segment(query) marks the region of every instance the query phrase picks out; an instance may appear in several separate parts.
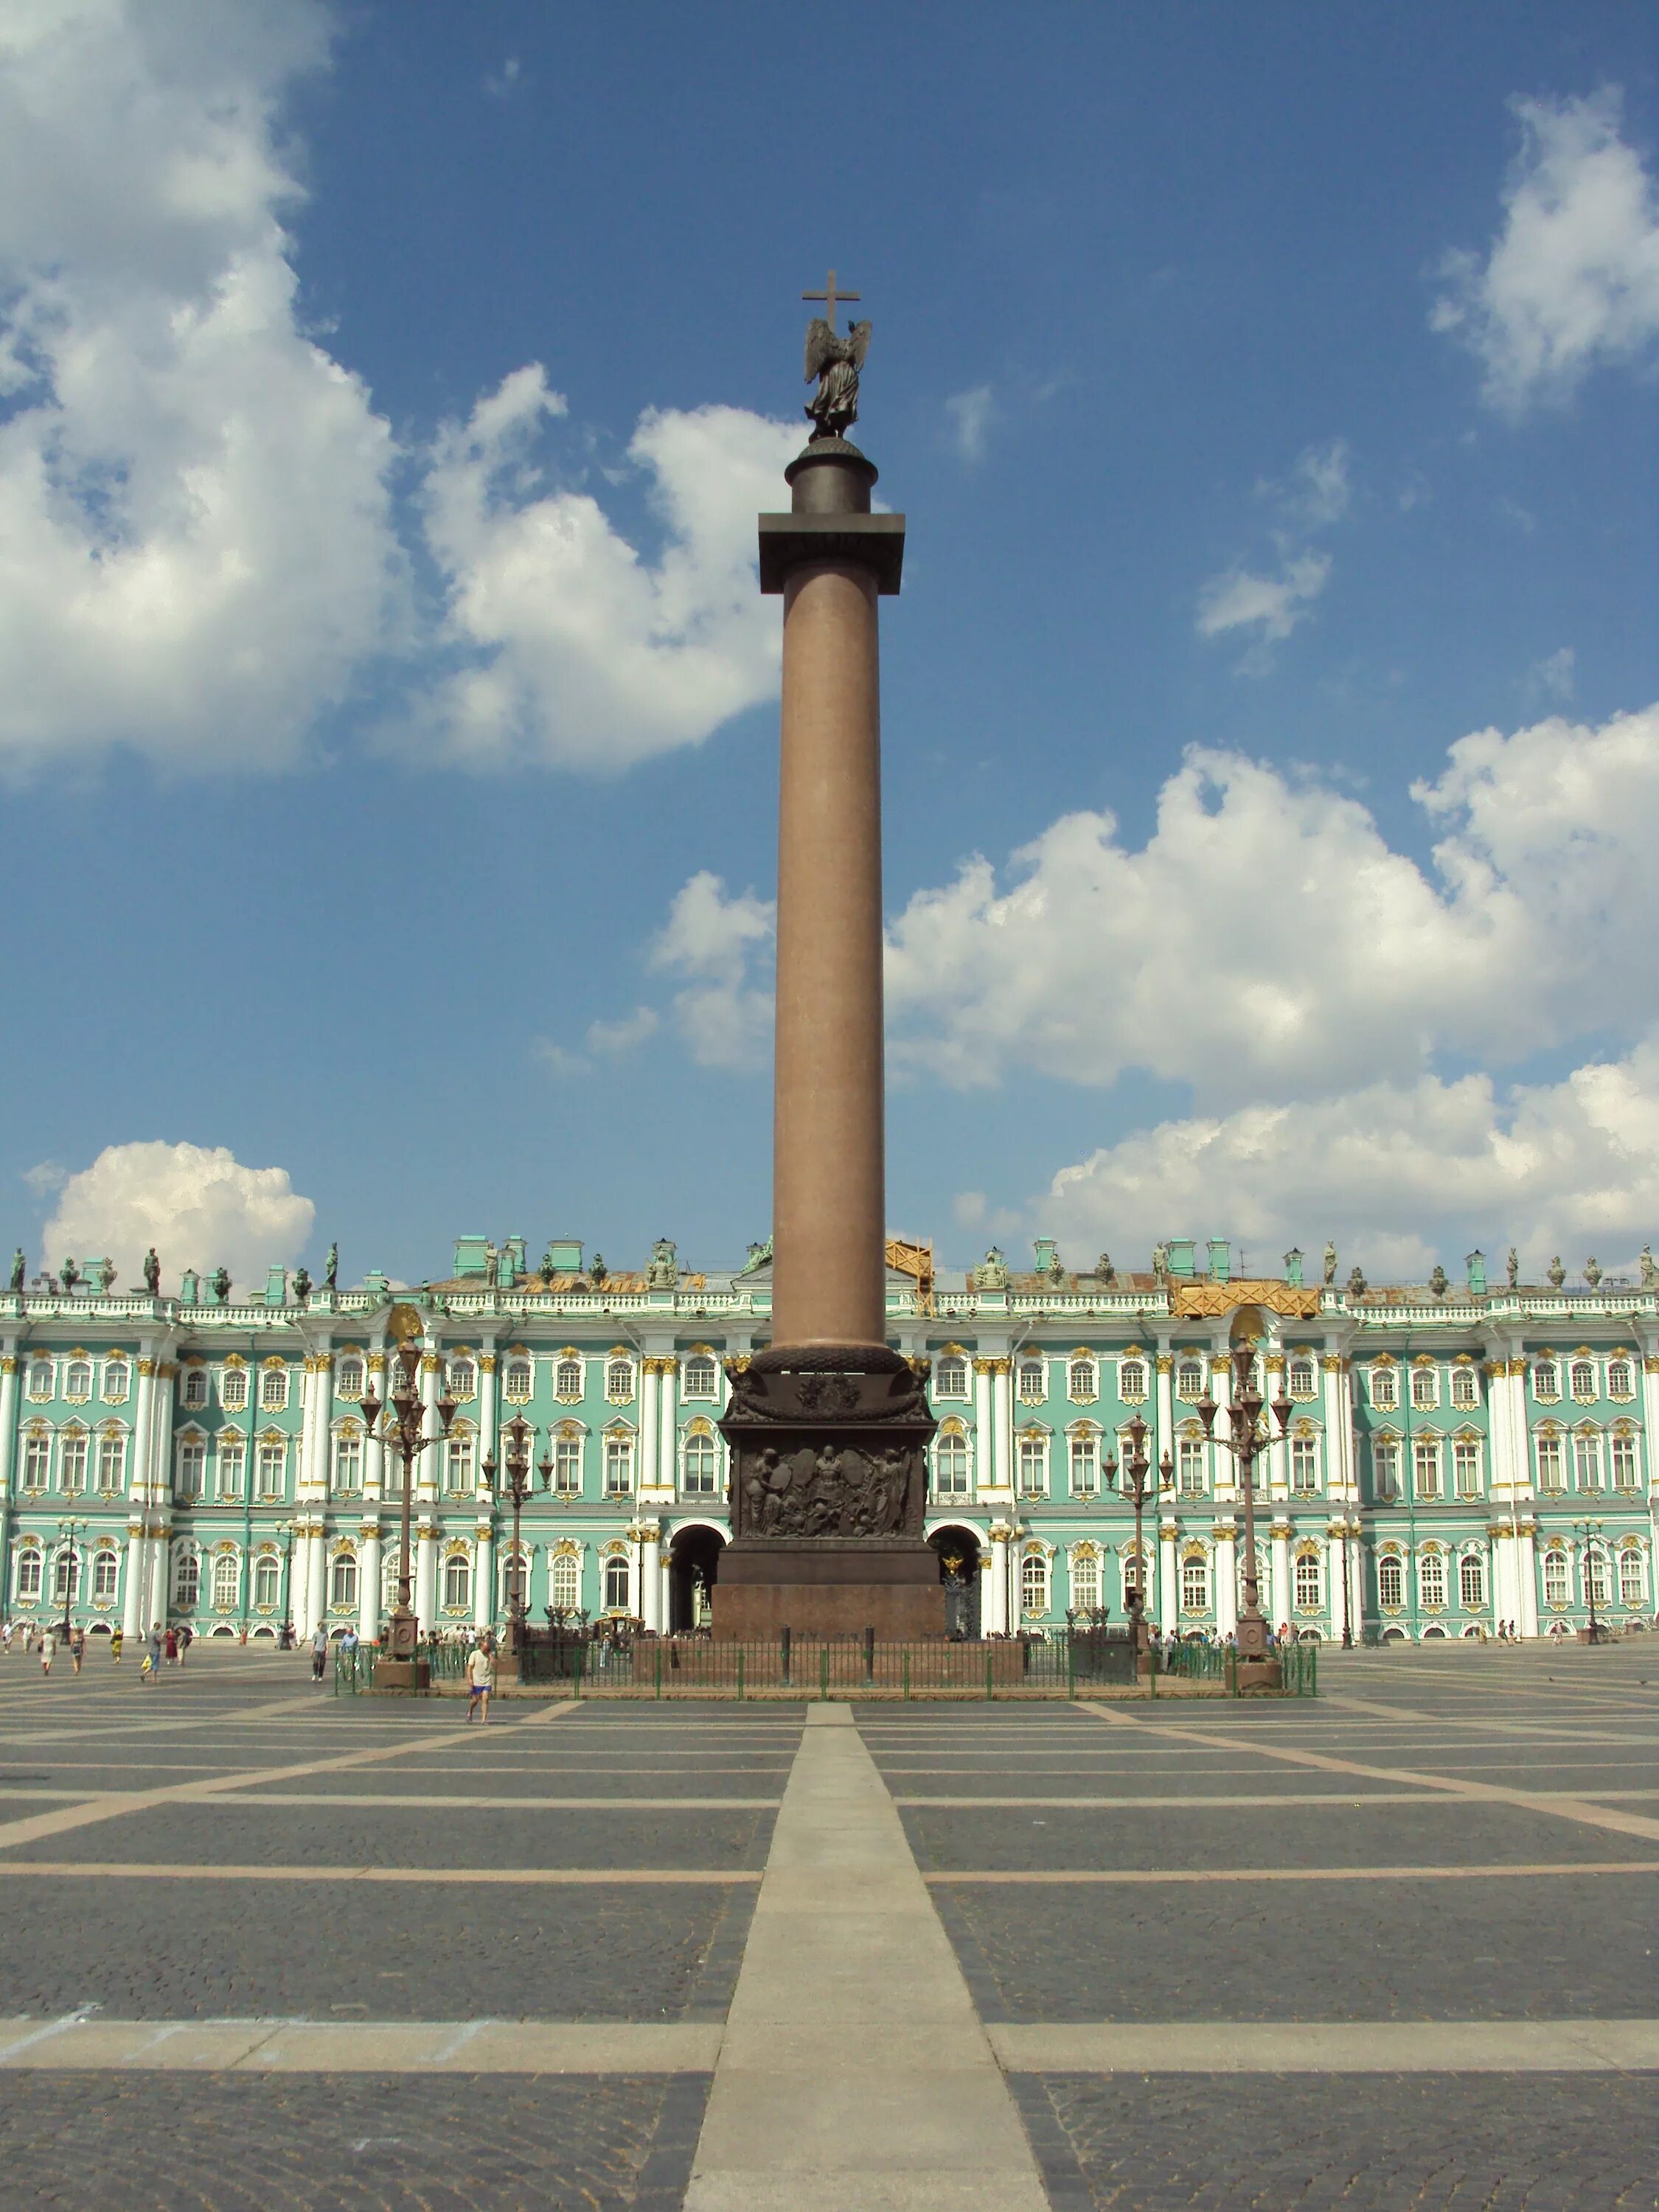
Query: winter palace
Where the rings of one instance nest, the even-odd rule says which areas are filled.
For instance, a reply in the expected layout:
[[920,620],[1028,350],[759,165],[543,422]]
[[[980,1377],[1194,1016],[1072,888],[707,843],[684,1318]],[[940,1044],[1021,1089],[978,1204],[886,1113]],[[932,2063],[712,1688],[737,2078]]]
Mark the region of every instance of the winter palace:
[[[1552,1267],[1545,1285],[1490,1281],[1477,1252],[1455,1283],[1368,1287],[1358,1274],[1304,1283],[1297,1252],[1278,1277],[1238,1279],[1223,1240],[1160,1245],[1151,1272],[1071,1273],[1043,1240],[1032,1273],[1012,1273],[997,1251],[964,1275],[934,1271],[927,1246],[889,1245],[890,1340],[929,1369],[935,1414],[930,1536],[966,1595],[963,1625],[975,1633],[1037,1632],[1086,1607],[1121,1613],[1135,1519],[1121,1491],[1127,1423],[1142,1418],[1155,1470],[1143,1524],[1153,1609],[1164,1632],[1226,1633],[1236,1609],[1243,1524],[1230,1455],[1207,1440],[1196,1407],[1227,1393],[1226,1350],[1243,1335],[1257,1346],[1267,1395],[1293,1401],[1288,1431],[1257,1468],[1258,1570],[1264,1607],[1302,1634],[1360,1640],[1568,1633],[1595,1616],[1620,1628],[1652,1620],[1659,1395],[1659,1291],[1649,1262],[1638,1284]],[[276,1268],[254,1290],[186,1272],[177,1297],[117,1291],[111,1266],[92,1260],[0,1295],[0,1536],[12,1620],[76,1617],[95,1630],[188,1620],[199,1635],[273,1637],[283,1621],[372,1638],[397,1591],[402,1464],[362,1423],[365,1394],[386,1395],[388,1322],[416,1310],[429,1433],[413,1501],[415,1599],[423,1625],[462,1628],[503,1616],[512,1512],[484,1474],[505,1420],[531,1423],[540,1474],[520,1522],[531,1607],[635,1616],[650,1631],[684,1631],[704,1621],[726,1530],[721,1413],[727,1370],[769,1339],[769,1249],[757,1245],[735,1272],[690,1272],[665,1241],[640,1273],[614,1273],[571,1241],[529,1260],[524,1240],[459,1239],[450,1278],[404,1291],[377,1274],[345,1291]],[[434,1409],[446,1393],[459,1409],[444,1443]]]

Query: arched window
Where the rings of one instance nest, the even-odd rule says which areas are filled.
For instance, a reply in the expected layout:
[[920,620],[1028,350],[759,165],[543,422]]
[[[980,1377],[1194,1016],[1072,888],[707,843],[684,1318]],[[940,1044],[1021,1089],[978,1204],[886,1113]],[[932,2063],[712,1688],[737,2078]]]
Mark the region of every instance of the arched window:
[[37,1358],[31,1362],[28,1371],[28,1395],[31,1400],[40,1401],[50,1400],[53,1394],[53,1365],[49,1359]]
[[1473,1365],[1461,1364],[1454,1366],[1451,1375],[1451,1401],[1454,1407],[1466,1410],[1474,1407],[1479,1400],[1475,1373]]
[[25,1491],[43,1491],[49,1486],[52,1451],[51,1431],[41,1427],[30,1431],[25,1440],[22,1485]]
[[1177,1475],[1179,1489],[1185,1495],[1200,1495],[1205,1490],[1205,1445],[1202,1437],[1195,1435],[1183,1435],[1177,1439]]
[[1416,1410],[1433,1410],[1438,1403],[1438,1370],[1431,1364],[1419,1364],[1413,1367],[1412,1372],[1412,1401]]
[[179,1609],[193,1608],[199,1597],[200,1566],[198,1556],[191,1550],[179,1554],[174,1570],[174,1602]]
[[364,1394],[365,1369],[362,1357],[349,1353],[341,1358],[337,1373],[337,1394],[342,1399],[355,1401],[361,1401]]
[[1629,1546],[1621,1551],[1619,1556],[1620,1600],[1627,1607],[1638,1607],[1644,1602],[1644,1590],[1642,1554],[1636,1546]]
[[1181,1574],[1182,1610],[1188,1612],[1200,1612],[1206,1609],[1208,1600],[1208,1577],[1206,1563],[1203,1559],[1194,1557],[1182,1560]]
[[1099,1607],[1101,1586],[1100,1563],[1097,1556],[1091,1553],[1082,1557],[1073,1555],[1070,1569],[1072,1603],[1074,1609],[1079,1612],[1092,1611]]
[[354,1555],[342,1552],[334,1557],[331,1566],[330,1598],[331,1606],[339,1608],[355,1607],[357,1602],[358,1589],[358,1564]]
[[1202,1363],[1195,1358],[1183,1358],[1178,1364],[1176,1370],[1176,1395],[1184,1400],[1196,1401],[1203,1396],[1205,1379]]
[[1299,1493],[1310,1494],[1316,1491],[1318,1481],[1318,1450],[1316,1438],[1312,1435],[1298,1434],[1292,1438],[1291,1447],[1291,1471],[1292,1488]]
[[510,1402],[518,1403],[528,1401],[532,1392],[532,1363],[528,1357],[516,1356],[508,1359],[504,1376],[504,1394]]
[[1047,1485],[1047,1435],[1040,1431],[1027,1431],[1018,1439],[1019,1485],[1022,1496],[1033,1497],[1044,1495]]
[[1041,1618],[1048,1610],[1048,1562],[1040,1553],[1027,1553],[1021,1565],[1021,1607],[1023,1616],[1027,1619]]
[[606,1368],[606,1396],[611,1402],[623,1402],[631,1399],[634,1394],[634,1371],[632,1361],[625,1358],[617,1357],[608,1359]]
[[182,1402],[185,1407],[193,1409],[205,1407],[208,1401],[209,1376],[206,1369],[198,1364],[185,1369],[183,1381]]
[[1378,1364],[1369,1370],[1369,1394],[1372,1405],[1382,1410],[1395,1410],[1398,1402],[1396,1370],[1392,1365]]
[[1595,1395],[1595,1381],[1594,1364],[1588,1359],[1575,1359],[1570,1366],[1570,1387],[1573,1399],[1582,1401],[1592,1401]]
[[126,1454],[126,1437],[120,1429],[110,1428],[101,1431],[99,1441],[98,1466],[98,1487],[101,1492],[116,1493],[122,1489],[125,1478]]
[[363,1465],[363,1441],[361,1431],[354,1424],[338,1430],[333,1439],[332,1487],[336,1494],[352,1495],[359,1492],[362,1486]]
[[188,1437],[181,1440],[178,1447],[177,1487],[179,1496],[186,1501],[198,1499],[203,1496],[205,1479],[206,1443],[200,1437]]
[[1615,1399],[1627,1399],[1632,1395],[1632,1370],[1628,1359],[1614,1358],[1609,1362],[1607,1371],[1607,1392],[1609,1396]]
[[1098,1437],[1091,1431],[1073,1435],[1069,1440],[1069,1461],[1072,1493],[1081,1498],[1097,1495],[1100,1481],[1100,1455]]
[[246,1370],[240,1366],[228,1366],[222,1372],[219,1387],[221,1404],[228,1412],[240,1412],[246,1410],[248,1400],[248,1378]]
[[1022,1401],[1027,1403],[1040,1403],[1047,1394],[1046,1363],[1040,1356],[1030,1356],[1021,1359],[1018,1368],[1018,1391]]
[[19,1552],[16,1575],[17,1596],[20,1602],[32,1603],[39,1599],[42,1586],[43,1555],[38,1548],[27,1547]]
[[717,1477],[717,1455],[714,1437],[705,1430],[688,1433],[685,1443],[684,1458],[684,1486],[687,1495],[712,1497],[715,1493]]
[[1296,1558],[1294,1571],[1295,1603],[1299,1611],[1316,1611],[1322,1603],[1320,1562],[1316,1555],[1302,1553]]
[[70,1427],[62,1431],[60,1444],[60,1468],[61,1486],[65,1493],[77,1494],[86,1490],[89,1443],[88,1433],[83,1428]]
[[1636,1488],[1638,1484],[1637,1447],[1634,1433],[1627,1428],[1614,1431],[1610,1440],[1611,1480],[1616,1488],[1627,1490]]
[[1559,1370],[1553,1359],[1542,1359],[1535,1363],[1533,1370],[1534,1395],[1539,1401],[1555,1401],[1559,1396]]
[[550,1601],[557,1611],[573,1611],[579,1608],[580,1598],[580,1565],[579,1558],[570,1553],[557,1553],[553,1557],[552,1564]]
[[1068,1361],[1068,1396],[1074,1402],[1091,1402],[1098,1395],[1097,1371],[1096,1363],[1091,1356],[1077,1355]]
[[95,1602],[108,1603],[113,1601],[117,1595],[119,1573],[119,1553],[113,1550],[103,1549],[96,1553],[94,1563],[93,1598]]
[[1445,1565],[1443,1556],[1437,1553],[1429,1553],[1423,1555],[1419,1563],[1419,1587],[1422,1603],[1428,1608],[1443,1608],[1446,1601]]
[[212,1601],[215,1610],[226,1611],[234,1607],[239,1585],[239,1563],[234,1553],[221,1553],[214,1559],[212,1578]]
[[605,1606],[608,1612],[628,1612],[630,1601],[630,1571],[629,1559],[623,1555],[613,1555],[606,1559],[604,1573]]
[[1385,1608],[1393,1609],[1401,1607],[1403,1603],[1403,1580],[1401,1560],[1396,1554],[1385,1554],[1379,1559],[1377,1577],[1379,1602]]
[[569,1401],[579,1401],[583,1394],[583,1370],[580,1358],[567,1353],[560,1358],[556,1366],[555,1384],[556,1395],[561,1400]]
[[1556,1607],[1567,1605],[1570,1596],[1570,1583],[1566,1554],[1559,1549],[1552,1549],[1545,1553],[1543,1564],[1544,1595],[1547,1604]]
[[1288,1379],[1288,1395],[1294,1399],[1311,1399],[1316,1395],[1316,1376],[1314,1362],[1310,1357],[1299,1353],[1292,1358],[1290,1363]]
[[969,1488],[968,1455],[966,1441],[961,1433],[953,1431],[939,1435],[935,1448],[935,1496],[941,1499],[966,1498]]
[[684,1364],[682,1378],[683,1393],[687,1399],[712,1400],[719,1395],[719,1370],[713,1356],[704,1353],[694,1353],[687,1358]]
[[61,1544],[54,1554],[53,1596],[55,1602],[61,1604],[72,1598],[78,1579],[79,1559],[71,1545]]
[[1608,1602],[1607,1554],[1598,1546],[1592,1546],[1584,1555],[1583,1570],[1586,1601],[1604,1609]]
[[260,1410],[267,1412],[285,1410],[289,1401],[289,1382],[286,1366],[266,1366],[263,1370],[261,1380]]
[[1459,1588],[1461,1602],[1466,1609],[1481,1608],[1485,1601],[1485,1579],[1483,1562],[1478,1555],[1468,1553],[1463,1556],[1459,1565]]
[[217,1493],[221,1500],[229,1502],[240,1498],[242,1494],[246,1469],[246,1448],[243,1437],[236,1431],[221,1431],[216,1440],[216,1464]]
[[937,1398],[962,1400],[968,1396],[968,1365],[965,1358],[957,1353],[945,1353],[939,1358],[935,1370],[934,1395]]
[[1126,1358],[1120,1365],[1119,1386],[1121,1397],[1126,1402],[1137,1402],[1144,1401],[1147,1393],[1147,1371],[1145,1363],[1138,1358]]
[[445,1561],[442,1603],[447,1609],[459,1611],[469,1608],[471,1601],[471,1565],[465,1553],[452,1553]]
[[102,1395],[106,1403],[123,1403],[129,1395],[131,1370],[125,1358],[112,1358],[106,1362],[104,1370]]
[[254,1586],[255,1603],[260,1609],[271,1610],[276,1607],[280,1600],[282,1565],[278,1557],[266,1553],[259,1557],[255,1566]]
[[633,1438],[626,1434],[611,1434],[605,1437],[604,1456],[605,1486],[606,1495],[616,1497],[630,1493],[633,1486]]
[[93,1369],[91,1362],[86,1359],[72,1359],[66,1365],[64,1376],[64,1395],[71,1401],[84,1401],[91,1397],[93,1389]]

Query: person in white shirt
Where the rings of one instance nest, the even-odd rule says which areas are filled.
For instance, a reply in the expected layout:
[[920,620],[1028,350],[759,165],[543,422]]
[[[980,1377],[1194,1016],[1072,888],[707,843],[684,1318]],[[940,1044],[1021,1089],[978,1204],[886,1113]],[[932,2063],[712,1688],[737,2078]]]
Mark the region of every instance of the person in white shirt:
[[487,1639],[481,1639],[470,1654],[466,1665],[466,1675],[469,1686],[469,1723],[476,1718],[488,1723],[489,1699],[495,1680],[495,1665],[493,1654]]

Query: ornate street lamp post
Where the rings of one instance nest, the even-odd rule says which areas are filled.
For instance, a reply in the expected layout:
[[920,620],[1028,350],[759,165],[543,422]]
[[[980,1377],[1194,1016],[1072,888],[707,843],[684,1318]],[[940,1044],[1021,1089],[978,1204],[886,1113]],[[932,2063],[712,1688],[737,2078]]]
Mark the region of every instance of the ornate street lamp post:
[[1593,1645],[1598,1636],[1595,1594],[1599,1564],[1606,1555],[1599,1542],[1605,1525],[1601,1520],[1585,1520],[1572,1523],[1574,1533],[1582,1537],[1583,1545],[1582,1571],[1583,1582],[1589,1610],[1589,1640]]
[[[1158,1494],[1158,1486],[1167,1490],[1173,1483],[1174,1465],[1167,1447],[1158,1466],[1159,1486],[1150,1484],[1151,1464],[1146,1449],[1148,1425],[1138,1412],[1127,1425],[1128,1449],[1121,1467],[1124,1480],[1121,1493],[1134,1508],[1134,1586],[1125,1591],[1125,1605],[1135,1630],[1137,1656],[1147,1644],[1145,1613],[1146,1580],[1143,1540],[1143,1514],[1146,1504]],[[1115,1457],[1109,1454],[1103,1468],[1108,1486],[1114,1484],[1120,1468]]]
[[64,1569],[64,1612],[61,1638],[67,1646],[71,1627],[71,1606],[77,1582],[78,1559],[76,1549],[76,1537],[90,1525],[88,1520],[70,1517],[60,1520],[57,1527],[60,1547],[59,1559]]
[[[532,1493],[531,1477],[531,1448],[535,1431],[521,1414],[516,1414],[501,1429],[506,1496],[512,1504],[512,1544],[507,1581],[507,1637],[506,1656],[510,1665],[518,1662],[527,1607],[527,1592],[520,1545],[521,1510]],[[486,1481],[494,1492],[497,1467],[493,1455],[486,1455],[481,1465]],[[540,1466],[544,1490],[549,1486],[552,1472],[551,1461],[544,1455]]]
[[439,1439],[422,1435],[424,1410],[418,1387],[419,1361],[416,1339],[411,1335],[401,1343],[397,1352],[390,1406],[384,1407],[375,1395],[372,1380],[361,1407],[367,1437],[374,1436],[377,1424],[385,1416],[384,1441],[400,1454],[404,1473],[398,1601],[386,1628],[386,1656],[397,1664],[415,1668],[418,1648],[418,1623],[412,1606],[411,1521],[415,1468],[424,1448],[448,1437],[457,1408],[456,1401],[447,1394],[436,1402],[442,1431]]
[[[1237,1621],[1236,1644],[1241,1659],[1265,1659],[1268,1647],[1269,1624],[1260,1613],[1254,1511],[1255,1465],[1272,1441],[1261,1419],[1265,1401],[1254,1379],[1255,1346],[1246,1340],[1234,1346],[1231,1358],[1232,1395],[1227,1407],[1218,1408],[1207,1387],[1196,1408],[1206,1437],[1233,1455],[1237,1465],[1243,1504],[1246,1553],[1243,1581],[1243,1602]],[[1271,1404],[1280,1441],[1286,1432],[1294,1406],[1282,1392]],[[1226,1412],[1231,1436],[1214,1437],[1214,1422],[1218,1409]]]

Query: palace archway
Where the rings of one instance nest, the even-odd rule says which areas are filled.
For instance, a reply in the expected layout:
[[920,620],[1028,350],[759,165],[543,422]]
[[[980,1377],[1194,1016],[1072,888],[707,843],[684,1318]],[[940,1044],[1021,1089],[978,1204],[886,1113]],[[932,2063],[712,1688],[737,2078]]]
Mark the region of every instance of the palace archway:
[[977,1639],[981,1634],[981,1545],[973,1529],[957,1524],[933,1530],[927,1540],[940,1561],[940,1576],[945,1589],[946,1633],[949,1637]]
[[710,1618],[709,1595],[718,1577],[720,1559],[725,1542],[718,1531],[708,1526],[696,1525],[678,1529],[671,1541],[669,1554],[669,1632],[679,1634],[708,1626]]

